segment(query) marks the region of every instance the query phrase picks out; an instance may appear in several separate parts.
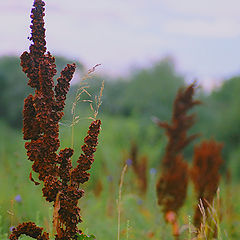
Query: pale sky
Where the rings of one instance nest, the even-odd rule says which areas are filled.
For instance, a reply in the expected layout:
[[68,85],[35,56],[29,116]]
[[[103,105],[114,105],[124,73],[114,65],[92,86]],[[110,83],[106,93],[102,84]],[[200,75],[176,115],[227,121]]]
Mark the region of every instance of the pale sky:
[[[177,70],[185,75],[187,79],[197,79],[208,87],[224,78],[230,77],[240,73],[240,0],[129,0],[46,0],[46,21],[48,50],[55,55],[62,55],[74,58],[84,63],[86,67],[90,68],[98,63],[102,64],[100,71],[117,76],[127,74],[133,68],[151,65],[167,55],[172,56],[175,60]],[[27,38],[30,34],[30,12],[33,0],[0,0],[0,55],[9,54],[15,54],[19,55],[29,47],[29,42]]]

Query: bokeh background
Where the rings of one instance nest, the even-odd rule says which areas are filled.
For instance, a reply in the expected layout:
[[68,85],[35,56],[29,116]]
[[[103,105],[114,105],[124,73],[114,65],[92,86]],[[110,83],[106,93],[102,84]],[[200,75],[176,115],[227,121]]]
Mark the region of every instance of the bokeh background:
[[[61,132],[62,148],[71,145],[72,137],[71,129],[72,117],[71,111],[81,79],[97,64],[102,64],[95,69],[87,81],[90,97],[94,102],[94,96],[98,94],[103,80],[105,84],[99,116],[103,122],[101,137],[91,180],[86,188],[90,191],[88,198],[82,202],[83,212],[86,222],[84,228],[110,239],[114,236],[107,227],[110,223],[115,230],[116,224],[109,219],[107,224],[93,219],[101,206],[103,216],[107,211],[110,216],[114,215],[119,180],[123,163],[129,158],[129,152],[133,142],[139,147],[139,153],[148,157],[149,192],[148,205],[154,203],[156,172],[159,167],[166,142],[164,131],[158,128],[152,120],[154,116],[165,122],[171,119],[172,105],[178,89],[196,80],[198,86],[195,98],[201,100],[202,104],[193,109],[198,119],[190,132],[202,134],[185,152],[185,157],[191,164],[194,144],[199,143],[201,139],[213,138],[224,144],[223,152],[224,162],[221,172],[231,174],[233,181],[237,183],[240,178],[240,115],[239,107],[240,99],[240,44],[240,2],[236,0],[223,1],[215,0],[190,1],[164,0],[132,0],[112,1],[52,0],[47,2],[45,21],[48,50],[55,56],[58,72],[68,63],[76,62],[78,66],[77,72],[74,77],[68,97],[64,118],[61,123]],[[28,180],[31,164],[27,160],[21,133],[23,100],[31,91],[27,84],[26,76],[21,71],[19,56],[29,48],[31,0],[0,0],[0,166],[0,216],[2,216],[2,234],[9,232],[11,227],[24,220],[35,219],[44,226],[50,228],[47,215],[51,209],[40,197],[42,189],[38,189]],[[77,159],[92,113],[88,103],[79,100],[76,110],[80,120],[75,127],[74,142]],[[129,184],[125,189],[127,206],[143,206],[143,200],[134,193],[134,188]],[[148,209],[142,208],[141,212],[150,226],[151,219],[160,220]],[[135,229],[141,229],[148,223],[136,217],[136,226],[132,232],[136,236],[144,236]],[[81,100],[89,99],[88,95],[83,95]],[[86,211],[92,211],[92,217],[87,215]],[[127,178],[131,182],[131,172]],[[102,197],[95,201],[99,193]]]

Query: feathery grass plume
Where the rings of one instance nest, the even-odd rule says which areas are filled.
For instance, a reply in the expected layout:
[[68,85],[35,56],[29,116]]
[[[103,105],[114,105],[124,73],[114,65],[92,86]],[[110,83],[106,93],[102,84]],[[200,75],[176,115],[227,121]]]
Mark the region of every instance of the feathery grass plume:
[[[220,179],[220,175],[219,170],[221,165],[223,161],[222,159],[221,152],[224,144],[218,143],[212,139],[208,141],[204,141],[199,145],[195,146],[194,151],[194,156],[193,165],[190,172],[192,181],[193,181],[198,201],[202,199],[203,208],[207,209],[207,202],[212,204],[215,195],[219,184]],[[194,220],[194,224],[197,228],[200,226],[202,219],[202,215],[198,205],[195,210]]]
[[[66,97],[70,87],[70,82],[73,76],[76,66],[75,64],[68,64],[62,71],[60,76],[55,87],[53,78],[56,74],[56,69],[55,60],[48,51],[46,54],[46,47],[44,21],[44,10],[45,3],[41,0],[35,0],[33,6],[31,17],[33,22],[30,27],[32,31],[30,40],[32,41],[29,52],[24,52],[21,57],[21,65],[29,80],[28,84],[35,89],[35,95],[29,95],[25,100],[23,113],[24,121],[23,128],[24,140],[30,140],[24,145],[27,150],[28,159],[33,162],[32,168],[38,175],[39,180],[44,182],[42,192],[47,201],[54,203],[54,210],[53,223],[56,230],[55,240],[65,240],[76,239],[77,235],[81,231],[77,229],[77,224],[81,222],[80,209],[77,205],[79,200],[83,195],[84,191],[79,188],[79,185],[89,180],[90,174],[87,172],[91,167],[98,142],[98,137],[100,129],[101,121],[95,119],[90,125],[87,135],[84,140],[83,151],[77,162],[77,167],[73,169],[71,159],[74,151],[70,148],[66,148],[57,153],[60,144],[59,137],[59,122],[63,115]],[[26,234],[36,239],[48,239],[47,234],[40,235],[40,228],[36,227],[34,223],[22,223],[10,234],[10,239],[18,239],[21,234]],[[30,178],[35,184],[39,184],[33,178],[30,173]]]
[[195,134],[190,136],[187,135],[187,131],[191,128],[195,121],[195,114],[186,114],[191,108],[200,103],[198,100],[193,100],[193,96],[195,91],[195,82],[184,89],[180,89],[177,94],[176,98],[174,102],[172,120],[171,124],[157,120],[156,122],[158,126],[164,128],[168,139],[164,157],[162,163],[162,172],[156,186],[158,204],[163,207],[163,211],[165,215],[165,220],[173,225],[173,234],[178,237],[179,233],[177,223],[177,217],[176,215],[179,209],[183,204],[185,200],[188,182],[188,165],[184,160],[182,154],[182,150],[193,140],[199,135]]
[[132,142],[130,152],[130,158],[132,162],[132,166],[135,173],[137,177],[137,180],[138,184],[141,194],[145,194],[147,190],[147,169],[148,159],[146,156],[142,156],[139,161],[138,154],[138,148],[135,142]]
[[71,146],[73,149],[74,145],[74,128],[76,124],[80,121],[80,117],[76,114],[76,107],[79,102],[88,102],[93,115],[92,117],[89,117],[86,119],[95,120],[98,114],[99,109],[102,103],[101,98],[102,100],[104,85],[104,80],[102,83],[100,90],[99,95],[95,97],[94,101],[90,99],[81,99],[82,95],[85,94],[90,98],[92,97],[90,93],[88,92],[89,84],[85,81],[88,80],[90,77],[91,79],[91,74],[95,71],[97,67],[101,65],[102,64],[97,64],[92,68],[87,71],[87,72],[81,79],[79,88],[77,90],[74,102],[73,102],[71,111],[72,115],[72,121],[71,125],[72,131],[72,142]]
[[[198,206],[202,216],[202,220],[200,225],[194,232],[196,237],[193,239],[217,239],[222,240],[222,231],[220,225],[220,218],[221,220],[220,211],[221,206],[220,202],[219,189],[217,191],[217,196],[215,200],[211,204],[205,200],[205,204],[203,202],[200,198]],[[207,208],[203,207],[205,205]]]

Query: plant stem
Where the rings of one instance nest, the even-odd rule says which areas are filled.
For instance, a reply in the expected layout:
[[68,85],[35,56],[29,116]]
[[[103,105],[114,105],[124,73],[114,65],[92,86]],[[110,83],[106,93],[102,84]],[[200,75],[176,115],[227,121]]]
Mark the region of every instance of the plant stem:
[[119,189],[119,193],[117,202],[118,214],[118,232],[117,239],[120,240],[120,223],[121,207],[121,201],[122,193],[122,189],[124,178],[124,176],[126,172],[127,168],[127,164],[124,165],[126,166],[124,166],[122,171],[121,174]]

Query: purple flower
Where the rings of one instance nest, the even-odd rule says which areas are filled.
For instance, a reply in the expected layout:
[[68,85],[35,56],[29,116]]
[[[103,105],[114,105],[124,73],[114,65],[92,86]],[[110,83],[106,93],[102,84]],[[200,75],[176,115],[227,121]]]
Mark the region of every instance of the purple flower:
[[155,168],[151,168],[150,170],[150,174],[153,175],[155,175],[157,171],[156,170]]
[[127,159],[126,162],[127,165],[130,166],[132,165],[132,160],[131,159]]
[[15,197],[15,201],[20,203],[21,201],[22,203],[22,199],[20,195],[18,195]]
[[9,229],[11,233],[15,227],[16,226],[11,226]]
[[110,183],[111,182],[113,181],[113,178],[110,174],[108,177],[107,175],[107,179]]

